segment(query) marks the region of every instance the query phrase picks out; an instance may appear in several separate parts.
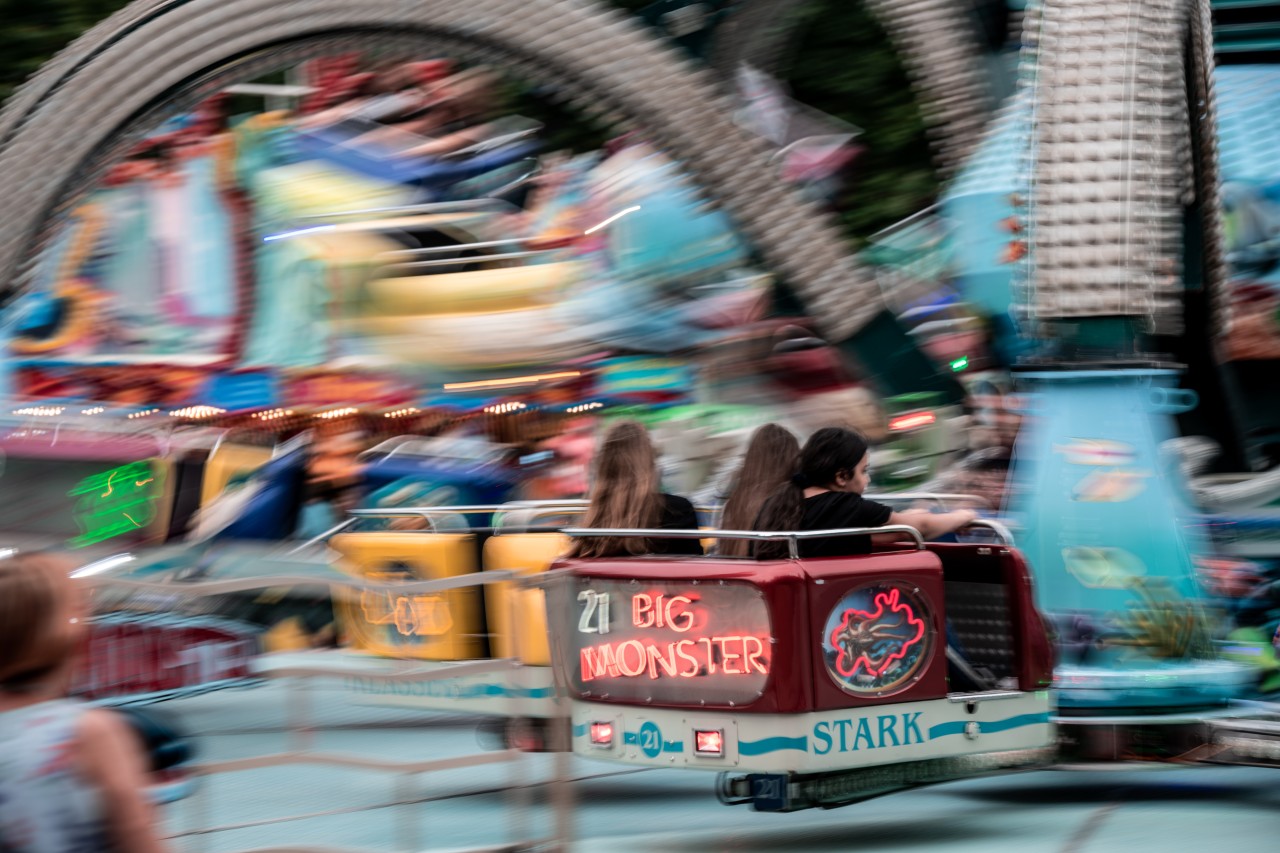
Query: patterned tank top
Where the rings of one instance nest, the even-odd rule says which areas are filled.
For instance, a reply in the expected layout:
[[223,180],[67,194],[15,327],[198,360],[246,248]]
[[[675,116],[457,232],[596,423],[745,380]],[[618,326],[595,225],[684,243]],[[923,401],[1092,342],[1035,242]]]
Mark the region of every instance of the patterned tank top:
[[54,700],[0,713],[0,853],[102,853],[111,849],[105,830],[104,815],[98,793],[78,769],[75,746],[77,726],[89,706],[69,700]]

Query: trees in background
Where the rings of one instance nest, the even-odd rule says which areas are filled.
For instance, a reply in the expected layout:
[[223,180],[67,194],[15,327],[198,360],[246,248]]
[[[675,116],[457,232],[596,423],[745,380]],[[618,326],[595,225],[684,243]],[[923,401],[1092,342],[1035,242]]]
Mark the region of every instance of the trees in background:
[[5,100],[46,61],[90,27],[125,5],[129,0],[0,0],[0,102]]

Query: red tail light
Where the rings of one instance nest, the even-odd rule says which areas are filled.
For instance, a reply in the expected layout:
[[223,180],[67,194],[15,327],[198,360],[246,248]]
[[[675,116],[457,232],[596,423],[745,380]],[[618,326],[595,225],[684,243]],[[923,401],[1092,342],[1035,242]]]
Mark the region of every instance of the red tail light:
[[904,431],[934,424],[937,416],[932,412],[915,412],[891,418],[888,425],[890,431]]
[[715,757],[724,756],[724,738],[722,730],[695,730],[695,753],[702,756]]
[[593,745],[598,747],[607,748],[612,746],[614,733],[613,724],[610,722],[593,722],[590,726],[590,740]]

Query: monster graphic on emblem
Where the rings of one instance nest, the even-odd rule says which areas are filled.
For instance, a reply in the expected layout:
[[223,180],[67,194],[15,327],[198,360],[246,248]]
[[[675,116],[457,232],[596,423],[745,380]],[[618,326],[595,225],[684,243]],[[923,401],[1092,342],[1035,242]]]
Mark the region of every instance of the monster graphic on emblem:
[[921,672],[929,657],[931,635],[928,617],[923,603],[917,595],[897,585],[877,583],[854,590],[844,596],[830,614],[824,629],[823,649],[828,671],[841,689],[851,693],[882,695],[908,686]]

